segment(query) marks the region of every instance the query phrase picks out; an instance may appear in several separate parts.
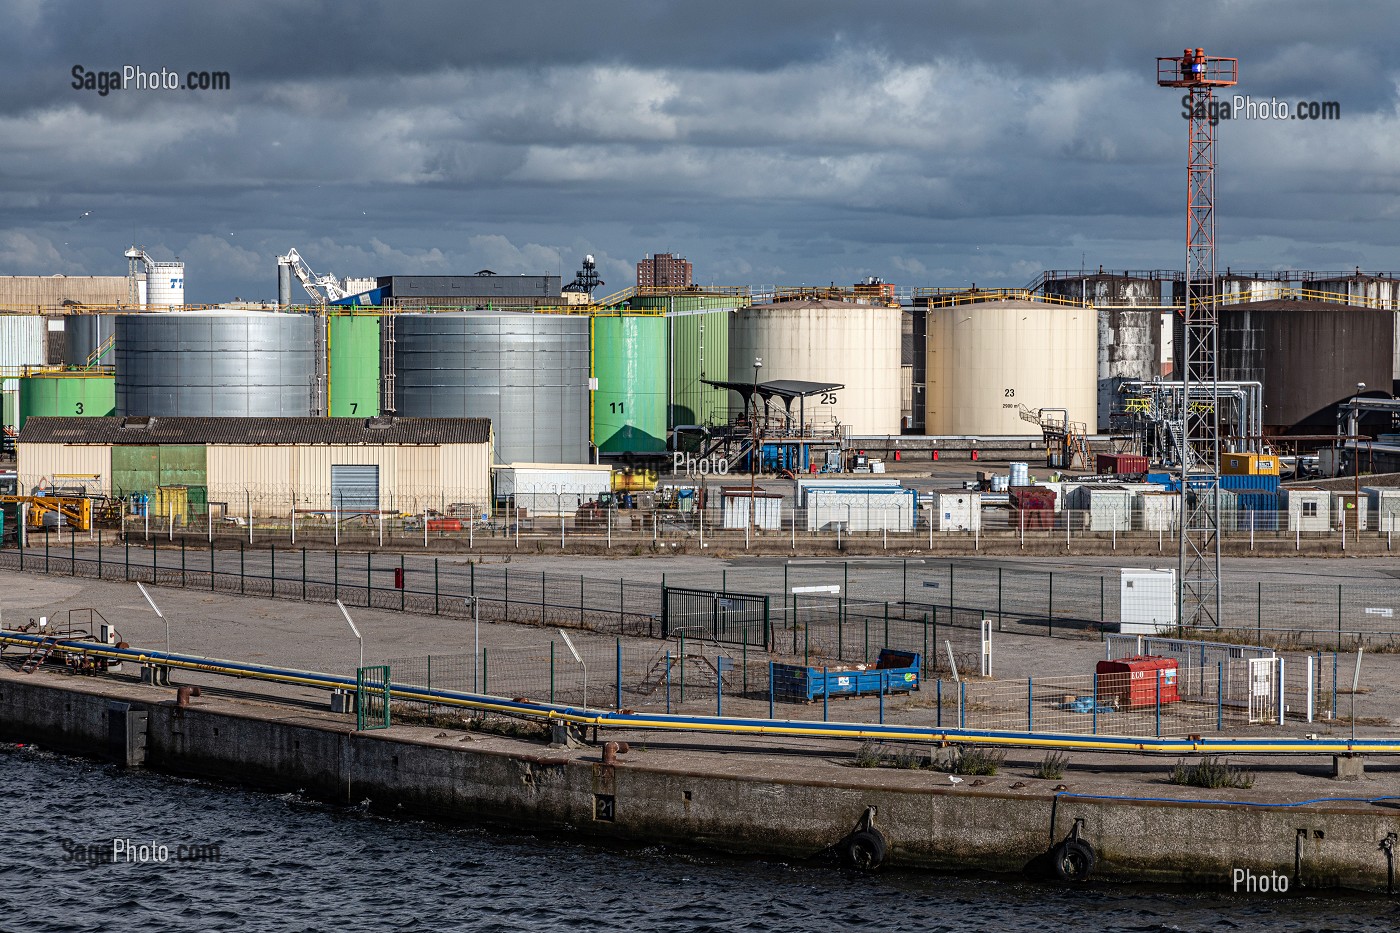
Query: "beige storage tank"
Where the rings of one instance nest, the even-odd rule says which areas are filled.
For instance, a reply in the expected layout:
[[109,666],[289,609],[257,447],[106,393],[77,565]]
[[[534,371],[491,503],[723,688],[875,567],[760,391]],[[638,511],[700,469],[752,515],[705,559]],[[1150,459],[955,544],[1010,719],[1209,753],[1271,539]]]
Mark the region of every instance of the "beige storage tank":
[[927,433],[933,435],[1038,435],[1036,426],[1020,418],[1019,407],[1067,409],[1072,422],[1096,425],[1097,351],[1097,314],[1094,309],[1029,301],[994,301],[929,308],[927,348]]
[[[729,325],[729,381],[750,383],[754,378],[753,360],[758,356],[763,362],[758,381],[795,380],[841,384],[843,389],[807,398],[803,406],[807,423],[822,431],[838,422],[855,435],[897,435],[901,433],[901,308],[870,304],[860,304],[829,300],[802,300],[738,309]],[[731,412],[738,415],[742,403],[737,394],[731,393]],[[799,408],[794,402],[792,416],[796,420]],[[782,415],[780,406],[769,414]]]

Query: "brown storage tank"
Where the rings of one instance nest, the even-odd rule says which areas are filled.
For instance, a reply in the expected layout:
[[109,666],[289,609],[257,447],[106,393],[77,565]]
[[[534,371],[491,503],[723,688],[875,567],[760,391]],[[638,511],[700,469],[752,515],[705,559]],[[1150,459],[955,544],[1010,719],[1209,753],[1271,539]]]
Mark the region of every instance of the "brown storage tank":
[[[1322,301],[1279,300],[1222,306],[1219,312],[1219,378],[1223,381],[1262,381],[1264,389],[1264,425],[1267,433],[1332,433],[1336,429],[1336,404],[1356,396],[1358,383],[1366,384],[1366,395],[1390,396],[1395,312]],[[1182,372],[1180,315],[1175,319],[1176,372]]]

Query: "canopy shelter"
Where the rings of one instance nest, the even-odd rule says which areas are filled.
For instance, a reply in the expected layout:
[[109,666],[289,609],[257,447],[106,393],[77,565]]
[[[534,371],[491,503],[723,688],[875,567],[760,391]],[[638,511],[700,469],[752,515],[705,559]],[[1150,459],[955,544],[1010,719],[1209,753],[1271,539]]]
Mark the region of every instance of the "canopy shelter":
[[843,384],[784,379],[758,383],[741,381],[706,380],[702,380],[705,384],[737,392],[742,396],[746,413],[750,409],[755,391],[763,404],[765,413],[771,401],[777,399],[781,401],[786,413],[789,431],[792,423],[791,405],[795,399],[799,404],[798,426],[805,426],[805,398],[833,392],[844,388]]

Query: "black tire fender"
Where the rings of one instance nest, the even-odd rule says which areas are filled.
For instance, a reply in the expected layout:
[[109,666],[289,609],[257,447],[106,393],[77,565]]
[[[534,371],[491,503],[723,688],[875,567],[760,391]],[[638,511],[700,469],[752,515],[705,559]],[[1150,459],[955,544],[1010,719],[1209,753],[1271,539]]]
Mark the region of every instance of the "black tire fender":
[[1096,866],[1096,854],[1091,845],[1082,839],[1070,838],[1061,842],[1051,850],[1051,859],[1054,872],[1060,880],[1072,883],[1080,883],[1088,881],[1092,875]]
[[879,831],[872,827],[854,832],[844,840],[841,846],[841,855],[848,866],[863,871],[874,870],[882,865],[887,855],[887,842]]

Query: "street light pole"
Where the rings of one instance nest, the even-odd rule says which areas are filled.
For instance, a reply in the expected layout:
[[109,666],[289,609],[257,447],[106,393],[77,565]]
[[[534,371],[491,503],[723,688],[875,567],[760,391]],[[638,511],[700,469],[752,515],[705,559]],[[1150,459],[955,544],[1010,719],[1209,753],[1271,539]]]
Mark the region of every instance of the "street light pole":
[[756,474],[761,456],[760,436],[758,426],[758,408],[759,404],[758,387],[758,381],[759,371],[763,365],[761,357],[755,357],[753,365],[754,370],[753,389],[753,410],[751,417],[750,487],[749,508],[749,530],[756,533]]

